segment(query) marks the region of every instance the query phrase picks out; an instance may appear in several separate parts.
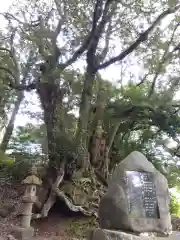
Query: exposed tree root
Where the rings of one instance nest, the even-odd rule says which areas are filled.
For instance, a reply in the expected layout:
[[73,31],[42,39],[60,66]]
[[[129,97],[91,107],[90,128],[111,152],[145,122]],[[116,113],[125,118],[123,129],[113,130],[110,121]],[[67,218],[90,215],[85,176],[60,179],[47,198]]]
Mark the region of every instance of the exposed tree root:
[[64,175],[64,171],[60,170],[57,177],[56,181],[51,185],[50,193],[41,210],[40,213],[33,214],[32,218],[34,219],[47,217],[50,210],[56,202],[57,197],[64,201],[66,205],[71,211],[76,212],[80,212],[87,216],[97,216],[98,207],[100,198],[104,193],[106,189],[107,183],[105,179],[102,175],[97,174],[94,170],[89,172],[86,177],[79,176],[77,172],[71,182],[63,182]]

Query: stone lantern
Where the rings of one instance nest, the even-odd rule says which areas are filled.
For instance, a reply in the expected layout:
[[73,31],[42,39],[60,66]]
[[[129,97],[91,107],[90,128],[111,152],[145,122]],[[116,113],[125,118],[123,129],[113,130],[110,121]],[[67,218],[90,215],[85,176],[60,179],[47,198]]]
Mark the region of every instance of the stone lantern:
[[41,185],[43,183],[42,182],[38,177],[37,170],[38,169],[34,166],[33,165],[29,172],[29,176],[26,177],[22,182],[26,187],[25,193],[22,199],[23,204],[22,217],[21,222],[21,226],[19,227],[15,227],[13,230],[13,234],[15,238],[20,239],[26,239],[31,238],[34,234],[34,229],[30,226],[32,215],[32,211],[33,205],[36,201],[37,196],[36,195],[36,187]]

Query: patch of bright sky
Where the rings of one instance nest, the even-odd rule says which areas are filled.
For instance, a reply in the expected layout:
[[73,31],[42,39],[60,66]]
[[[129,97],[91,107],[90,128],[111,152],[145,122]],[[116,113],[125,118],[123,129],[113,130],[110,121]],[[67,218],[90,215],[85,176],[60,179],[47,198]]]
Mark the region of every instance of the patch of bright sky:
[[[120,64],[115,64],[102,71],[101,72],[102,77],[109,80],[113,83],[117,85],[118,85],[120,80],[121,80],[122,70]],[[41,110],[39,100],[36,94],[34,93],[25,93],[25,101],[30,103],[26,103],[25,111],[29,111],[33,113],[42,111]],[[23,115],[24,109],[24,105],[22,102],[22,106],[20,110],[21,113],[16,117],[15,126],[21,125],[22,126],[28,123],[29,122],[36,124],[37,124],[37,120],[35,119],[30,119],[28,115],[25,113]],[[138,79],[143,76],[143,69],[140,69],[140,68],[136,62],[130,64],[128,60],[127,61],[129,66],[128,67],[128,74],[129,72],[133,73],[133,78]],[[1,3],[1,7],[0,12],[6,12],[13,2],[13,0],[6,0]],[[79,60],[74,65],[75,68],[81,68],[81,70],[85,67],[83,61]],[[119,46],[118,41],[117,39],[117,43],[112,54],[113,55],[117,55],[119,52]],[[0,18],[0,27],[1,27],[6,24],[5,23],[4,19],[1,15]],[[176,98],[180,98],[180,94],[178,93]],[[130,79],[125,79],[123,82],[128,80]],[[168,20],[164,22],[169,22],[169,17]],[[126,74],[125,73],[125,78],[126,78]]]
[[[113,83],[117,85],[121,77],[122,72],[121,71],[121,66],[118,64],[111,66],[105,70],[101,71],[102,76],[106,79],[110,80]],[[25,93],[25,101],[26,101],[30,102],[26,104],[26,109],[24,110],[31,112],[40,112],[41,110],[39,102],[39,100],[36,94],[31,92],[32,93]],[[19,113],[16,118],[15,125],[15,127],[25,125],[30,122],[36,124],[37,124],[37,120],[35,119],[30,119],[28,115],[27,114]],[[14,0],[7,0],[2,2],[1,8],[0,12],[4,12],[8,10],[8,9],[11,5],[13,1]],[[134,72],[135,78],[139,78],[141,70],[140,69],[136,64],[135,66],[131,66],[131,72]],[[79,60],[74,65],[75,68],[80,68],[81,72],[85,66],[83,61]],[[4,26],[5,25],[5,21],[3,17],[1,15],[0,18],[0,27]],[[118,49],[118,41],[113,53],[116,54],[119,52]],[[20,112],[23,112],[24,105],[22,102],[22,107],[20,108]]]

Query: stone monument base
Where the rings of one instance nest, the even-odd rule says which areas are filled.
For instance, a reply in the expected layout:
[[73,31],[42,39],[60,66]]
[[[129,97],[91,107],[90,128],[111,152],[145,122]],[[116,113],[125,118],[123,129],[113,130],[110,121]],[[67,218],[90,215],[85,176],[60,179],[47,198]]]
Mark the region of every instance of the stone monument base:
[[147,236],[138,236],[132,233],[126,233],[121,231],[117,231],[102,229],[98,228],[100,229],[95,229],[90,231],[89,235],[88,240],[175,240],[180,239],[180,234],[178,237],[178,233],[174,232],[170,236],[166,237]]
[[11,233],[15,239],[20,240],[27,240],[33,237],[34,235],[34,228],[30,227],[29,228],[25,228],[17,226],[14,226],[12,229]]

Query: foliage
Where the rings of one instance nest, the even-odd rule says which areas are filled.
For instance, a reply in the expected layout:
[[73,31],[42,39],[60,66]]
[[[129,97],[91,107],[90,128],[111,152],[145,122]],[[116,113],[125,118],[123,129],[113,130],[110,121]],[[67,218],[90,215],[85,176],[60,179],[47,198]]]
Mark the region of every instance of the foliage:
[[3,181],[7,182],[12,179],[12,171],[14,167],[14,159],[10,157],[3,152],[0,152],[0,183],[4,182]]
[[46,136],[46,132],[44,126],[45,125],[38,125],[34,126],[33,124],[28,124],[24,126],[18,126],[15,131],[11,139],[9,146],[9,150],[12,150],[16,152],[24,152],[31,153],[32,148],[34,152],[39,152],[40,154],[41,147],[44,147],[45,149],[45,146],[43,146]]
[[175,195],[171,193],[170,208],[170,213],[175,216],[179,217],[180,215],[180,204],[179,200]]
[[[10,155],[12,156],[7,158],[11,160],[4,160],[0,161],[0,180],[1,182],[3,178],[5,182],[6,181],[16,181],[21,182],[27,175],[29,169],[31,165],[32,160],[32,156],[30,156],[29,163],[23,156],[23,159],[19,158],[19,159],[14,158],[14,156]],[[10,157],[15,159],[12,160],[10,159]]]

